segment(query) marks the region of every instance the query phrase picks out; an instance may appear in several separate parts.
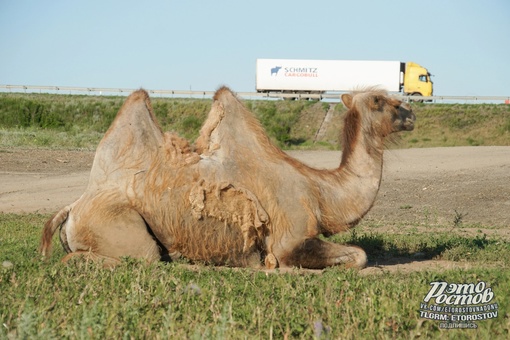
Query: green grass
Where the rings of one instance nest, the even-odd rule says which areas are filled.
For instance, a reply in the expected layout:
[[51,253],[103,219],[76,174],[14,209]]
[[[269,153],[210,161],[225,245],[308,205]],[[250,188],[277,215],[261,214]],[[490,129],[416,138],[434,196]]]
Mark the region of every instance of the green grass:
[[[126,97],[113,97],[43,94],[0,93],[0,145],[7,146],[69,148],[81,148],[94,149],[124,101]],[[417,117],[416,127],[413,132],[400,134],[401,138],[397,144],[398,148],[421,147],[496,145],[510,145],[510,105],[498,104],[434,104],[412,103],[413,109]],[[317,133],[329,108],[329,104],[315,101],[277,101],[249,100],[244,103],[259,119],[273,141],[283,148],[314,149],[335,149],[339,147],[338,137],[342,126],[342,119],[345,108],[340,104],[334,106],[332,118],[321,136],[317,140]],[[169,98],[157,98],[152,98],[152,106],[160,124],[165,131],[173,131],[192,141],[197,138],[200,127],[211,107],[211,99]]]
[[[126,259],[114,270],[104,269],[95,264],[79,262],[63,265],[58,261],[63,255],[56,236],[54,253],[49,260],[43,261],[37,251],[41,228],[48,216],[36,214],[20,215],[0,213],[0,259],[3,263],[0,269],[0,338],[32,339],[71,338],[197,338],[271,338],[374,339],[445,338],[451,339],[508,338],[510,330],[510,270],[510,245],[507,240],[491,239],[482,236],[466,237],[450,232],[418,233],[408,226],[408,232],[394,235],[378,232],[378,226],[368,224],[360,226],[359,231],[337,237],[336,241],[346,241],[362,246],[367,252],[371,261],[406,256],[418,261],[422,258],[460,260],[473,265],[473,269],[437,271],[433,269],[411,273],[389,273],[378,275],[362,275],[355,271],[332,268],[316,274],[296,270],[289,273],[267,273],[246,269],[218,268],[182,263],[152,264]],[[462,283],[485,281],[492,289],[500,310],[497,318],[478,322],[477,330],[440,330],[436,321],[420,319],[418,310],[433,280]],[[411,257],[420,252],[420,259]]]
[[361,225],[348,234],[336,235],[331,239],[341,243],[348,243],[360,246],[375,259],[381,258],[404,257],[425,260],[430,259],[454,261],[462,261],[479,264],[490,263],[505,267],[510,267],[510,242],[500,237],[490,237],[481,231],[481,225],[447,227],[435,225],[425,225],[427,232],[423,232],[424,224],[420,224],[421,229],[413,226],[395,226],[395,229],[400,229],[406,232],[400,233],[381,231],[376,227],[365,220]]
[[415,129],[411,134],[401,134],[402,138],[401,145],[407,145],[411,142],[413,147],[434,147],[455,146],[510,145],[510,105],[500,104],[427,104],[413,103],[413,110],[417,117]]
[[72,129],[69,131],[59,131],[29,127],[29,128],[0,128],[0,146],[13,148],[43,148],[66,149],[74,150],[76,149],[95,150],[103,136],[103,133],[92,131],[80,131],[77,129]]

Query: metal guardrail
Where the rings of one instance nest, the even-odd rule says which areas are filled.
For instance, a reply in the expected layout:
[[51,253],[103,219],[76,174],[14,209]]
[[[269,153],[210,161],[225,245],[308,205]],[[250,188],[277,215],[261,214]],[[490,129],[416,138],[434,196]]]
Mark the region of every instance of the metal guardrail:
[[[38,86],[16,85],[0,85],[0,90],[8,91],[32,93],[39,91],[40,93],[77,94],[102,95],[128,95],[138,89],[116,88],[78,87],[60,86]],[[476,102],[502,102],[510,105],[510,96],[413,96],[395,95],[406,101],[461,102],[471,101]],[[322,100],[322,99],[339,101],[341,93],[308,94],[282,93],[236,92],[239,97],[246,98],[272,98],[315,99]],[[162,90],[153,90],[145,89],[149,94],[167,97],[173,97],[210,98],[214,96],[215,91]]]

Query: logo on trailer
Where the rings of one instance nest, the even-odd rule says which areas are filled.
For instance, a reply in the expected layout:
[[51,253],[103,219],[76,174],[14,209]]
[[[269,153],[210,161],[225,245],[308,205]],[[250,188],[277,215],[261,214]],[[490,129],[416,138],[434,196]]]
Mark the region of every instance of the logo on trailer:
[[311,78],[318,77],[318,68],[316,67],[290,67],[276,66],[272,68],[271,69],[271,76],[278,76],[279,71],[283,68],[283,72],[284,72],[283,76],[286,77],[290,77]]
[[278,71],[283,67],[280,66],[275,66],[277,67],[271,68],[271,76],[273,76],[273,73],[276,77],[278,75]]

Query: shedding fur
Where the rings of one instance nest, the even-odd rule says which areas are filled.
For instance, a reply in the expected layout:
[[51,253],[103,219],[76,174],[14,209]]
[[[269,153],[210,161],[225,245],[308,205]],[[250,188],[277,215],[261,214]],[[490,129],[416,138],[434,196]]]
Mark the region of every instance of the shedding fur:
[[258,242],[266,236],[265,223],[268,222],[268,217],[255,196],[246,190],[234,188],[231,184],[223,183],[212,185],[207,185],[202,181],[190,191],[190,196],[191,210],[193,215],[198,221],[206,217],[211,217],[223,222],[227,225],[236,226],[241,230],[244,239],[243,248],[243,252],[247,253],[254,250]]

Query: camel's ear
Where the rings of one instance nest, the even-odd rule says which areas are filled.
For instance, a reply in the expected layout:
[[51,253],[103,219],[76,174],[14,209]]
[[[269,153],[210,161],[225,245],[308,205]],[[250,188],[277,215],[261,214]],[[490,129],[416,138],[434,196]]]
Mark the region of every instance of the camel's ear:
[[341,99],[343,103],[346,107],[348,109],[350,109],[352,106],[352,102],[353,98],[351,94],[343,94],[341,97]]

